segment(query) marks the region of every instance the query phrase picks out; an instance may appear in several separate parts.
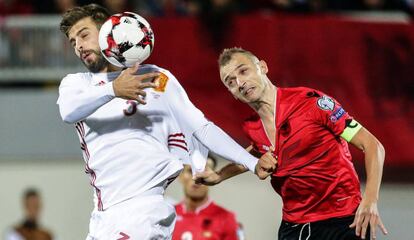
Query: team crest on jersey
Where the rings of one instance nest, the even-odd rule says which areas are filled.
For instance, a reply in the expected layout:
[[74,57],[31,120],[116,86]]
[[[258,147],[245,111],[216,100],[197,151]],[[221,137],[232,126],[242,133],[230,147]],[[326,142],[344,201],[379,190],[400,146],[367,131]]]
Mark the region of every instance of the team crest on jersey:
[[165,91],[168,80],[168,76],[163,73],[160,73],[160,75],[152,81],[158,85],[153,89],[158,92],[163,92]]
[[323,110],[328,110],[333,111],[335,106],[335,103],[333,99],[325,95],[319,98],[318,97],[317,103],[318,107]]

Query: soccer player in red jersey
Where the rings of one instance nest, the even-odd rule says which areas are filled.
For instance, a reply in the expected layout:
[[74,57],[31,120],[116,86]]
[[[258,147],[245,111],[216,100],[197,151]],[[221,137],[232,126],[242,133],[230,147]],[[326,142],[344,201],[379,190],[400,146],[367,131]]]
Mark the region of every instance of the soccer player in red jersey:
[[[271,183],[275,191],[283,198],[283,218],[279,231],[279,240],[308,239],[322,240],[375,239],[377,225],[385,235],[387,232],[381,220],[377,205],[385,155],[384,149],[380,142],[366,129],[344,110],[342,106],[333,98],[317,90],[303,87],[291,88],[278,88],[267,77],[268,68],[266,63],[248,51],[238,48],[224,49],[219,59],[220,77],[223,83],[235,98],[247,104],[255,110],[255,114],[245,122],[243,128],[252,142],[250,149],[255,152],[263,153],[271,150],[278,160],[277,169],[272,175]],[[367,178],[365,194],[361,196],[359,179],[352,163],[348,146],[348,142],[364,152]],[[210,170],[198,175],[199,181],[212,185],[247,170],[235,164],[225,167],[216,173]]]
[[[216,204],[209,198],[208,191],[208,187],[200,184],[196,184],[192,177],[191,167],[186,165],[179,177],[179,180],[183,186],[184,194],[185,195],[184,200],[175,206],[177,217],[175,228],[173,234],[173,240],[234,240],[243,239],[237,235],[242,234],[238,226],[235,216],[232,212],[221,207]],[[216,159],[209,157],[206,165],[211,169],[215,169],[217,164]]]

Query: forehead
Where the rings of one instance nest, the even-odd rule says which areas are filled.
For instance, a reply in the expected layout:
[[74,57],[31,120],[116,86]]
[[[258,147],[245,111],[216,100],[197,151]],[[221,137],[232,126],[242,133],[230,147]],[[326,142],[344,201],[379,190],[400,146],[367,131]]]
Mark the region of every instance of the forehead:
[[253,63],[250,57],[245,54],[240,53],[237,53],[233,54],[230,61],[225,65],[220,68],[220,76],[222,79],[227,75],[231,73],[239,66],[243,64],[245,65],[249,65],[253,64]]
[[91,17],[86,17],[81,19],[73,25],[70,29],[68,33],[68,37],[71,38],[75,36],[79,31],[86,28],[87,29],[96,29],[96,25],[94,21],[93,21]]

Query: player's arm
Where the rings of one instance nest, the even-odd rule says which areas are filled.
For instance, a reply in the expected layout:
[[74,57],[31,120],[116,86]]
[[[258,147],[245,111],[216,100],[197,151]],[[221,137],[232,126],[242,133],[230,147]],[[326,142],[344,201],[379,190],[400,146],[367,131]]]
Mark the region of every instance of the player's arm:
[[219,156],[228,160],[242,165],[261,178],[265,178],[271,173],[267,173],[274,170],[275,165],[272,160],[272,159],[267,156],[260,158],[260,160],[250,154],[221,129],[205,118],[203,113],[192,104],[184,90],[175,78],[169,74],[170,78],[166,92],[168,94],[169,102],[182,129],[189,129],[186,131],[190,133],[209,150]]
[[138,63],[130,68],[125,69],[113,82],[113,88],[115,96],[121,98],[128,100],[135,100],[141,104],[146,104],[145,98],[147,93],[143,90],[149,88],[153,88],[158,87],[154,80],[161,75],[159,72],[138,73],[139,65]]
[[[234,163],[230,163],[219,170],[217,172],[220,178],[220,182],[233,177],[239,175],[248,171],[248,169],[242,165]],[[247,153],[248,152],[259,159],[261,154],[254,149],[253,145],[249,145],[246,149]]]
[[263,155],[258,159],[249,153],[222,130],[215,125],[211,122],[210,122],[194,132],[194,136],[205,146],[211,151],[216,154],[228,160],[241,165],[257,175],[261,179],[265,179],[275,170],[277,161],[270,152]]
[[220,183],[225,180],[233,177],[248,171],[249,169],[240,164],[232,163],[230,163],[225,166],[219,170],[215,171],[210,168],[206,166],[205,170],[203,172],[197,173],[195,174],[194,179],[196,183],[212,186]]
[[[74,123],[80,121],[84,119],[96,111],[100,107],[110,101],[115,97],[113,90],[112,83],[106,84],[102,86],[82,86],[83,84],[70,83],[76,79],[71,79],[67,77],[63,79],[61,84],[59,88],[59,98],[57,104],[59,105],[59,109],[62,120],[67,123]],[[78,79],[77,78],[78,82],[83,79]]]
[[378,224],[385,235],[386,231],[380,219],[377,205],[385,155],[384,149],[381,143],[368,131],[348,114],[336,100],[319,92],[315,92],[311,97],[317,95],[318,98],[314,101],[314,113],[315,119],[337,136],[341,137],[364,152],[365,158],[367,181],[365,193],[356,214],[354,221],[349,227],[356,227],[356,234],[365,238],[365,234],[369,222],[371,229],[371,236],[375,237],[375,231]]
[[[218,184],[225,180],[236,176],[246,172],[249,170],[244,166],[240,164],[234,163],[230,163],[217,171],[215,171],[207,167],[206,168],[204,172],[198,173],[195,176],[195,181],[202,184],[206,185],[211,186]],[[260,153],[256,152],[253,147],[253,145],[251,145],[246,148],[246,152],[247,151],[255,156],[260,156]],[[272,155],[269,156],[273,159],[274,159]]]
[[369,224],[371,231],[371,235],[374,240],[376,237],[376,229],[378,225],[383,233],[387,235],[387,231],[382,222],[379,213],[377,204],[379,197],[379,192],[383,170],[383,166],[385,157],[385,151],[383,146],[376,137],[354,120],[351,121],[346,127],[341,136],[359,149],[363,151],[365,156],[365,161],[367,181],[365,189],[365,193],[356,214],[354,221],[351,226],[356,228],[356,235],[365,237],[368,225]]
[[366,232],[368,224],[370,224],[371,230],[371,236],[375,239],[377,225],[380,227],[384,234],[386,234],[386,230],[381,221],[379,214],[377,205],[385,155],[384,149],[381,143],[368,131],[348,114],[336,100],[315,90],[312,95],[308,95],[310,99],[314,99],[311,103],[314,107],[312,112],[317,122],[326,127],[336,136],[341,137],[364,152],[365,158],[367,181],[365,193],[356,213],[354,221],[349,227],[356,227],[356,235],[365,239]]
[[88,80],[79,74],[68,74],[61,82],[59,88],[59,97],[57,102],[62,120],[67,123],[74,123],[84,119],[95,111],[99,107],[113,99],[114,95],[112,85],[111,83],[100,86],[88,86]]
[[69,123],[74,123],[83,120],[96,111],[96,110],[116,97],[120,97],[128,99],[134,99],[143,104],[146,102],[139,96],[145,96],[144,88],[156,86],[155,84],[150,82],[142,83],[141,81],[148,78],[158,76],[158,73],[150,73],[139,75],[134,75],[138,68],[138,66],[136,66],[123,71],[118,78],[112,82],[99,86],[91,86],[87,85],[86,79],[80,79],[78,75],[69,75],[63,79],[59,88],[59,98],[57,102],[59,106],[59,111],[64,122]]
[[[206,168],[204,172],[198,173],[196,174],[195,178],[195,182],[210,186],[218,184],[225,180],[241,174],[247,172],[249,169],[240,164],[234,163],[230,163],[220,169],[216,171],[215,171],[211,169],[206,166]],[[254,150],[253,145],[249,145],[246,149],[251,154]]]

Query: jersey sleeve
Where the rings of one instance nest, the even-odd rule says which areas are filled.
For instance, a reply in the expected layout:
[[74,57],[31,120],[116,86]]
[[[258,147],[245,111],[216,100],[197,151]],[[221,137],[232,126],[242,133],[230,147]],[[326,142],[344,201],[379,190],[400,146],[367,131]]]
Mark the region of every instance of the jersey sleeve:
[[[203,145],[209,150],[226,159],[246,166],[250,171],[254,172],[258,160],[250,154],[223,131],[211,122],[206,119],[201,111],[192,104],[185,91],[174,76],[168,73],[167,75],[169,78],[165,91],[172,113],[177,121],[180,128],[186,135],[187,139],[195,137]],[[196,151],[194,156],[191,148],[190,150],[191,160],[194,164],[199,163],[196,171],[199,171],[199,167],[205,166],[204,156]]]
[[205,170],[205,167],[207,163],[207,159],[209,151],[207,147],[205,147],[199,140],[194,137],[192,137],[190,142],[192,150],[190,154],[190,163],[192,167],[192,174],[194,175]]
[[165,90],[171,109],[181,129],[188,133],[192,134],[197,130],[208,123],[208,120],[204,116],[204,115],[189,99],[187,94],[176,78],[171,74],[167,74],[169,79]]
[[327,127],[335,136],[339,136],[349,142],[362,126],[355,120],[349,114],[342,106],[338,101],[331,97],[323,93],[318,92],[316,97],[310,102],[312,111],[312,116],[317,122],[323,126]]
[[82,75],[76,74],[70,74],[63,79],[59,87],[59,97],[57,101],[62,119],[67,123],[74,123],[84,119],[96,111],[100,107],[110,101],[115,97],[112,82],[99,86],[89,86],[87,80],[82,77]]
[[257,164],[258,159],[252,155],[243,148],[221,129],[211,122],[206,125],[202,126],[202,128],[196,131],[194,135],[198,140],[212,152],[228,160],[242,165],[247,168],[253,173],[255,173],[255,168]]

